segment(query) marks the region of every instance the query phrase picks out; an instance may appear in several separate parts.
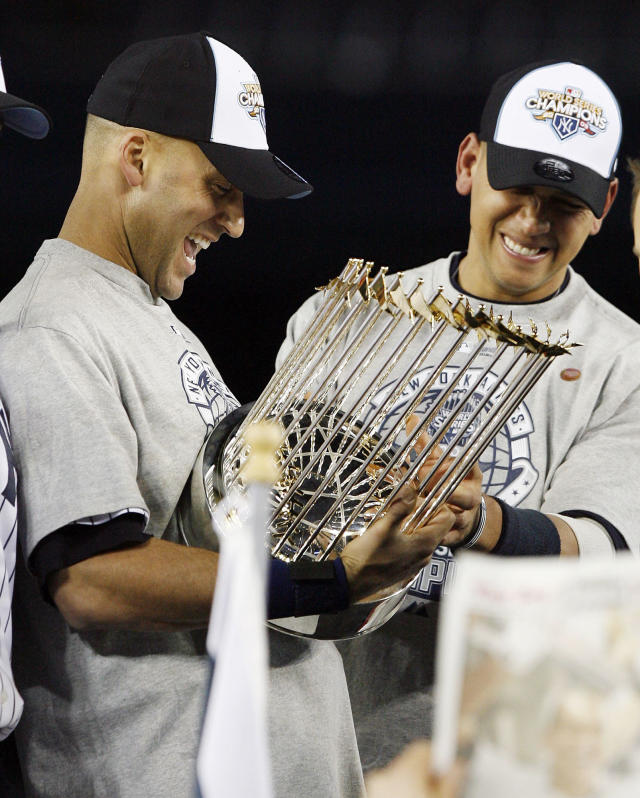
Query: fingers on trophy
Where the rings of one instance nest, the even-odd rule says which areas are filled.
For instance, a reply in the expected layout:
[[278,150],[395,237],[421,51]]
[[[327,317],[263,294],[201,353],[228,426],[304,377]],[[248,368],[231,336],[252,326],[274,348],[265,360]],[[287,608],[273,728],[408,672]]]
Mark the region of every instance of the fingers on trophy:
[[[373,263],[351,258],[340,275],[323,288],[323,298],[304,332],[254,405],[238,409],[214,430],[205,447],[203,477],[207,501],[212,506],[232,489],[242,489],[242,467],[249,451],[246,434],[253,424],[267,419],[282,426],[283,442],[277,453],[282,475],[272,491],[268,543],[271,555],[294,563],[303,558],[321,562],[338,555],[354,536],[361,535],[378,519],[407,483],[417,491],[417,502],[401,526],[406,534],[428,523],[467,477],[478,478],[477,460],[553,361],[571,349],[568,332],[552,344],[549,326],[542,340],[533,321],[529,332],[481,305],[475,312],[466,299],[448,300],[441,289],[426,294],[421,280],[405,289],[402,273],[389,276],[384,266],[373,275]],[[407,590],[407,583],[329,617],[271,621],[273,627],[302,636],[336,638],[356,636],[381,626],[397,610]]]

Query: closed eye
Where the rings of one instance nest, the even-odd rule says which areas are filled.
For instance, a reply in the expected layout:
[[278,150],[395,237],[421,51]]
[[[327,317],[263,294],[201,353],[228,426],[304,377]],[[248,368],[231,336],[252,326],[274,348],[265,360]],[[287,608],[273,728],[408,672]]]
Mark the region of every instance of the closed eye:
[[574,204],[565,203],[559,206],[560,210],[566,213],[578,213],[590,210],[586,206]]
[[223,196],[229,193],[233,187],[230,183],[222,181],[218,175],[206,177],[204,180],[206,189],[210,193],[216,196]]
[[232,190],[232,185],[223,185],[219,183],[213,183],[211,186],[211,190],[215,193],[222,196],[228,193]]

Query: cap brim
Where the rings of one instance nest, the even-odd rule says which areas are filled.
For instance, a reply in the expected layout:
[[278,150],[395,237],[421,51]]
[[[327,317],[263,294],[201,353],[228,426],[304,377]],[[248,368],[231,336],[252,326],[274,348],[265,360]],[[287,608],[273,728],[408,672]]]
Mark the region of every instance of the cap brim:
[[247,195],[261,199],[272,199],[285,198],[296,199],[310,194],[314,187],[268,150],[257,150],[210,142],[196,142],[213,165],[234,185]]
[[7,93],[0,92],[0,118],[3,124],[28,137],[35,139],[42,139],[48,134],[51,121],[47,113],[40,107]]
[[[487,172],[490,185],[497,190],[501,190],[521,186],[534,185],[545,186],[563,191],[585,202],[598,219],[603,214],[610,181],[587,167],[567,159],[561,159],[546,153],[512,147],[487,141]],[[553,176],[544,176],[536,166],[549,161],[560,162],[570,168],[567,170],[561,169]],[[547,170],[550,175],[555,170]]]

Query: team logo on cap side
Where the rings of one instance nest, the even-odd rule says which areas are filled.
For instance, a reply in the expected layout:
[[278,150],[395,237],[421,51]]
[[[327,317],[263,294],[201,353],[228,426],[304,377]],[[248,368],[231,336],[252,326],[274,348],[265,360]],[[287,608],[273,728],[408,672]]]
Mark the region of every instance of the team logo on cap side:
[[265,133],[266,133],[266,122],[265,115],[264,100],[260,85],[256,78],[255,82],[246,83],[242,83],[243,88],[238,95],[238,102],[247,112],[250,118],[259,120]]
[[560,139],[564,140],[580,132],[592,137],[606,129],[608,122],[601,107],[583,97],[582,89],[568,86],[562,91],[543,89],[538,89],[538,94],[527,98],[524,105],[532,114],[534,119],[538,121],[549,122]]

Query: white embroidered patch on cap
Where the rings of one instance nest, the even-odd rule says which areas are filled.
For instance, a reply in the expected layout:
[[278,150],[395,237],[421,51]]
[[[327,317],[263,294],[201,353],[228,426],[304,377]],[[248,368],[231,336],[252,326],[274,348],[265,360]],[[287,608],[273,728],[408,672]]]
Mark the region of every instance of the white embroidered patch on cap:
[[545,66],[532,70],[515,83],[504,100],[496,125],[494,141],[499,144],[542,152],[579,163],[608,178],[612,173],[621,136],[621,119],[618,105],[608,86],[594,73],[584,66],[568,62]]
[[2,69],[2,65],[1,58],[0,59],[0,91],[6,93],[6,86],[4,77]]
[[206,37],[214,55],[216,70],[215,105],[212,123],[211,142],[258,150],[268,150],[266,131],[264,101],[258,78],[248,63],[232,49],[211,37]]
[[548,89],[538,89],[537,95],[526,98],[525,107],[531,111],[536,121],[549,122],[561,141],[579,132],[592,136],[607,129],[607,122],[603,108],[583,97],[583,93],[581,89],[573,87],[565,87],[563,91]]
[[255,81],[250,83],[243,83],[242,88],[238,95],[238,101],[252,119],[257,119],[260,123],[266,135],[266,124],[264,102],[262,91],[256,76]]

